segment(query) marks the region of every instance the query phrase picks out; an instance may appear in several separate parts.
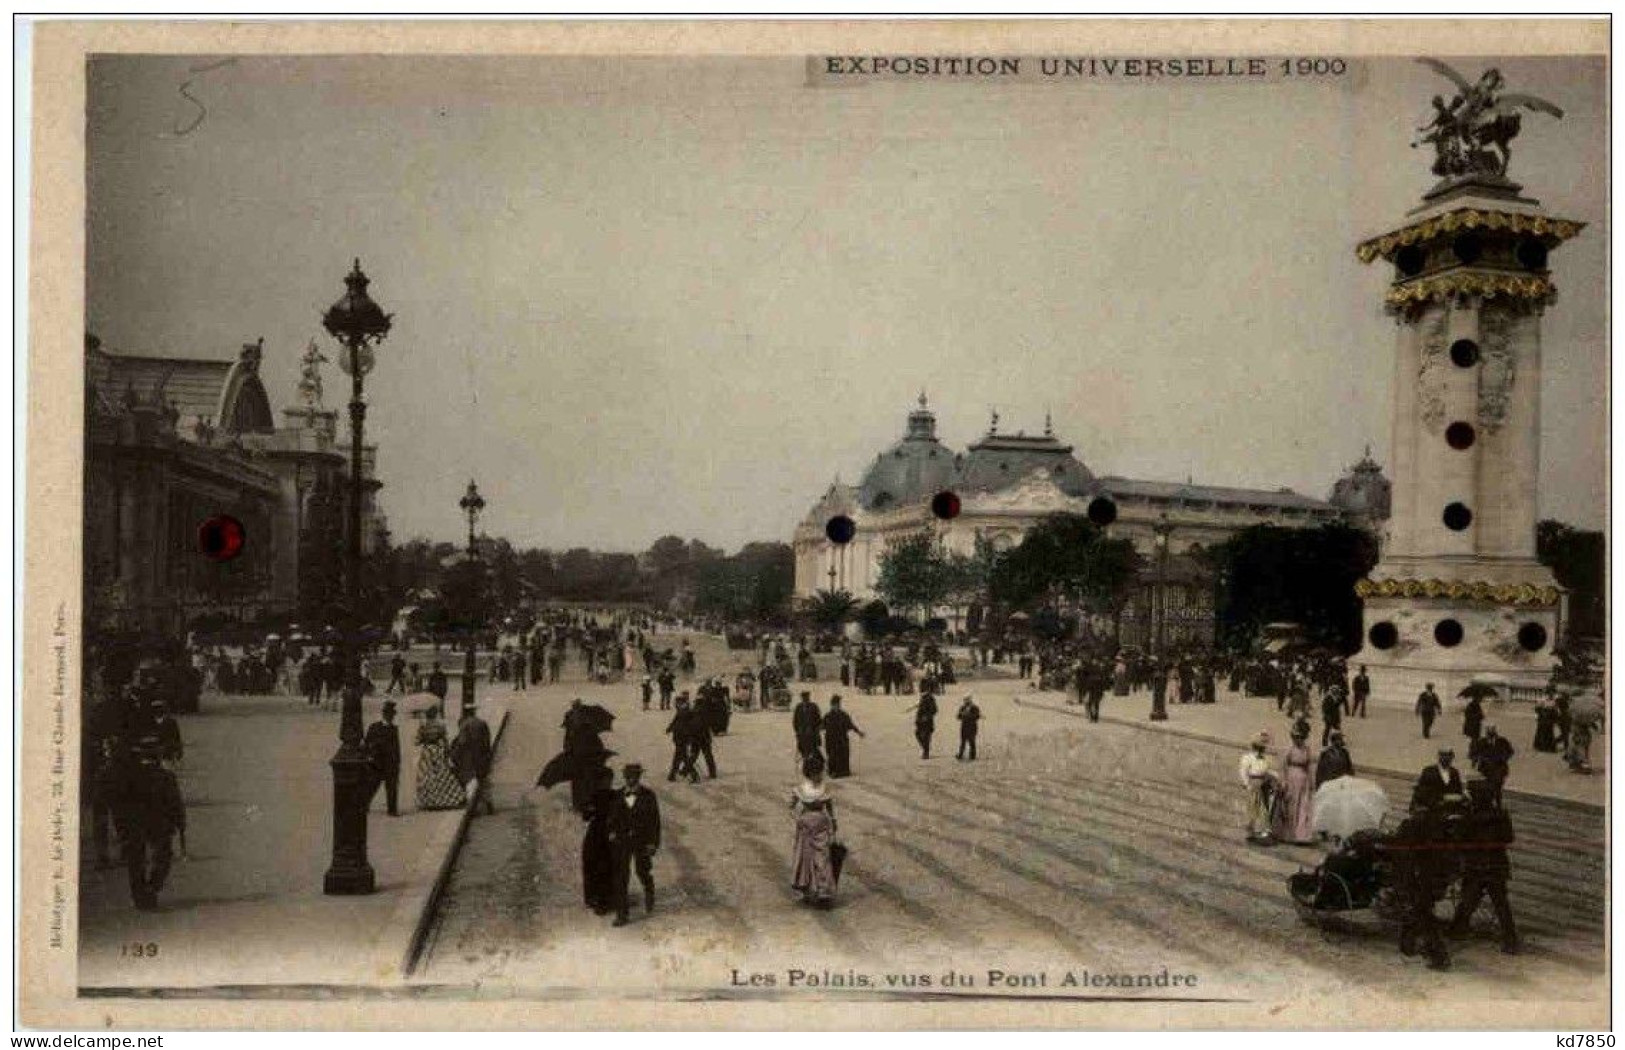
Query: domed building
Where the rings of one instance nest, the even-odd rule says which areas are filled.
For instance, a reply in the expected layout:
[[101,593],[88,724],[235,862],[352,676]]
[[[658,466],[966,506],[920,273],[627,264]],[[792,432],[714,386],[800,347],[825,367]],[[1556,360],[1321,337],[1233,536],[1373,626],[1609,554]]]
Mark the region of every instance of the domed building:
[[1361,460],[1351,467],[1347,473],[1335,483],[1329,501],[1344,512],[1351,521],[1373,528],[1389,517],[1391,504],[1391,483],[1382,473],[1380,466],[1372,459],[1368,445]]
[[938,441],[935,431],[935,416],[929,410],[923,391],[916,410],[909,413],[905,435],[878,456],[865,474],[857,490],[857,502],[866,510],[881,510],[918,501],[921,497],[928,501],[935,493],[955,484],[957,465],[954,453]]
[[[947,550],[970,556],[981,542],[1000,550],[1014,547],[1037,522],[1054,513],[1088,514],[1091,502],[1104,497],[1115,512],[1111,534],[1131,539],[1148,561],[1145,591],[1124,613],[1124,643],[1144,645],[1149,636],[1154,592],[1163,595],[1164,637],[1169,644],[1212,638],[1212,585],[1192,555],[1196,549],[1219,543],[1246,527],[1262,524],[1303,527],[1341,520],[1373,529],[1387,515],[1388,483],[1369,453],[1336,483],[1329,502],[1284,489],[1269,490],[1141,480],[1093,473],[1057,435],[1047,417],[1041,435],[1001,433],[996,412],[986,433],[958,455],[937,437],[936,420],[923,393],[907,417],[903,436],[875,458],[856,487],[833,482],[794,531],[797,597],[807,597],[820,590],[847,590],[863,601],[875,598],[881,557],[890,544],[929,529]],[[937,519],[930,506],[935,495],[951,491],[959,500],[959,514],[948,520]],[[850,517],[856,529],[849,543],[835,543],[825,531],[832,518]]]

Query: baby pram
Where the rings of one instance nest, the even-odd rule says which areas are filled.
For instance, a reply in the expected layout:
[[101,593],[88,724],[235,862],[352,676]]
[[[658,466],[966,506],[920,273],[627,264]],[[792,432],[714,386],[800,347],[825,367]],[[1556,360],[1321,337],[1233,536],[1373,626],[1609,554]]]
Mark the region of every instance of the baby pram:
[[1364,829],[1355,833],[1338,849],[1312,870],[1300,871],[1287,879],[1289,892],[1302,918],[1317,925],[1327,916],[1376,908],[1386,914],[1393,904],[1391,869],[1382,856],[1382,832]]

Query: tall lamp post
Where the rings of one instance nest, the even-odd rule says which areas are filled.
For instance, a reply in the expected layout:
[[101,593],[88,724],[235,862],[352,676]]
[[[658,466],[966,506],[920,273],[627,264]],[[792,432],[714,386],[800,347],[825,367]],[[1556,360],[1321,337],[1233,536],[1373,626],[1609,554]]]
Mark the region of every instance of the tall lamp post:
[[1156,584],[1153,594],[1154,618],[1153,648],[1159,657],[1166,654],[1166,633],[1167,603],[1166,580],[1169,540],[1173,527],[1164,513],[1153,526],[1154,540],[1157,557],[1157,569]]
[[[477,521],[486,504],[478,490],[475,482],[472,478],[459,504],[468,519],[468,550],[471,586],[478,578],[478,568],[475,530]],[[470,633],[466,644],[462,688],[462,707],[466,711],[475,705],[474,685],[477,655],[476,651],[478,636],[474,614],[479,596],[476,589],[470,593]]]
[[373,365],[373,348],[390,332],[391,318],[366,292],[370,282],[356,260],[345,280],[347,291],[323,316],[323,328],[346,348],[342,362],[352,381],[352,395],[348,405],[351,428],[350,484],[345,551],[345,600],[340,612],[344,678],[339,746],[330,763],[333,772],[334,810],[332,859],[324,878],[324,893],[339,895],[371,894],[375,889],[375,874],[367,859],[367,810],[371,780],[370,762],[362,746],[360,607],[361,591],[364,403],[363,378]]
[[[1166,574],[1169,540],[1173,528],[1164,513],[1153,526],[1154,545],[1156,550],[1156,577],[1152,594],[1153,602],[1152,647],[1157,659],[1153,666],[1153,674],[1166,675],[1166,669],[1162,664],[1166,657]],[[1152,721],[1162,721],[1167,719],[1165,691],[1153,691],[1153,710],[1150,717]]]

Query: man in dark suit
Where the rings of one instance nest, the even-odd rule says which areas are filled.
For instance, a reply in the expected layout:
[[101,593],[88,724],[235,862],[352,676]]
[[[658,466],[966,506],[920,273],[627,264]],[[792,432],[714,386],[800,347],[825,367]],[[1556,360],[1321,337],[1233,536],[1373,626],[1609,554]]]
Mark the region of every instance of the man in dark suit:
[[1501,806],[1495,790],[1487,780],[1474,780],[1468,784],[1472,805],[1460,824],[1459,837],[1464,848],[1461,852],[1462,872],[1461,895],[1449,929],[1453,936],[1465,936],[1469,931],[1472,917],[1485,896],[1489,896],[1500,930],[1502,952],[1515,955],[1519,949],[1519,941],[1507,894],[1507,885],[1510,869],[1506,848],[1515,840],[1510,818]]
[[1484,727],[1483,735],[1471,743],[1468,754],[1469,760],[1484,779],[1489,797],[1497,808],[1503,804],[1502,789],[1509,774],[1510,760],[1514,753],[1514,748],[1506,738],[1500,736],[1495,725],[1491,724]]
[[919,702],[908,710],[915,712],[915,738],[921,749],[923,759],[929,759],[930,744],[934,731],[934,723],[937,712],[937,701],[932,693],[922,693]]
[[810,692],[802,692],[800,700],[794,709],[792,721],[799,759],[804,761],[808,757],[819,750],[820,736],[823,720],[821,712],[811,697]]
[[1315,785],[1317,789],[1325,782],[1345,776],[1354,776],[1355,769],[1342,732],[1333,730],[1330,735],[1329,743],[1321,752],[1317,761],[1315,776]]
[[449,691],[449,685],[447,676],[438,661],[433,664],[432,670],[428,678],[426,686],[428,692],[436,697],[438,707],[442,715],[444,714],[444,702]]
[[1340,682],[1323,692],[1321,704],[1323,721],[1322,748],[1328,744],[1332,733],[1340,729],[1343,713],[1349,703]]
[[1361,665],[1358,673],[1352,681],[1352,704],[1350,713],[1355,717],[1366,718],[1366,708],[1371,689],[1371,684],[1365,665]]
[[138,910],[149,911],[157,908],[157,897],[167,878],[172,862],[172,838],[179,835],[182,857],[185,858],[185,807],[174,775],[161,764],[162,743],[155,735],[140,738],[133,752],[133,759],[119,785],[119,796],[114,802],[114,820],[120,839],[122,855],[126,864],[133,903]]
[[482,802],[487,813],[494,813],[494,805],[489,796],[489,775],[494,757],[491,731],[487,723],[479,717],[473,706],[463,708],[457,735],[450,746],[450,759],[460,782],[466,784],[473,779],[478,782],[474,804],[476,812]]
[[407,691],[407,683],[405,677],[407,664],[402,654],[398,652],[391,660],[391,676],[385,690],[386,694],[398,691],[404,695]]
[[1400,907],[1399,940],[1401,953],[1410,957],[1420,949],[1427,957],[1429,967],[1438,970],[1450,969],[1450,957],[1434,913],[1435,904],[1444,894],[1450,880],[1449,859],[1443,822],[1436,810],[1412,802],[1411,814],[1398,826],[1388,844],[1395,893]]
[[635,870],[643,889],[646,914],[652,914],[655,896],[652,861],[660,846],[661,826],[658,803],[654,791],[641,785],[642,765],[630,762],[623,769],[624,784],[609,822],[609,836],[614,855],[614,900],[616,915],[613,926],[627,925],[629,906],[628,894],[631,872]]
[[677,696],[675,700],[675,711],[665,731],[672,738],[673,752],[667,782],[675,781],[679,776],[688,778],[691,783],[697,783],[699,778],[696,765],[698,755],[697,734],[699,720],[690,708],[686,693]]
[[382,706],[381,719],[371,724],[365,734],[363,745],[371,764],[374,781],[368,797],[369,806],[380,785],[384,786],[388,816],[398,816],[398,792],[401,757],[399,729],[394,723],[397,706],[393,700],[386,700]]
[[1433,688],[1433,683],[1427,682],[1424,690],[1418,697],[1415,708],[1415,712],[1421,720],[1424,739],[1430,738],[1431,728],[1436,718],[1442,709],[1442,704],[1438,695]]
[[976,749],[981,713],[971,696],[966,696],[957,714],[960,725],[960,741],[957,759],[966,759],[968,750],[968,760],[972,761],[976,760]]
[[1438,806],[1448,796],[1460,797],[1463,793],[1463,782],[1459,771],[1453,767],[1454,751],[1450,748],[1440,748],[1438,755],[1438,762],[1423,769],[1413,789],[1412,806],[1430,810]]
[[527,655],[522,648],[515,652],[513,659],[513,685],[515,690],[522,691],[526,690],[527,676]]

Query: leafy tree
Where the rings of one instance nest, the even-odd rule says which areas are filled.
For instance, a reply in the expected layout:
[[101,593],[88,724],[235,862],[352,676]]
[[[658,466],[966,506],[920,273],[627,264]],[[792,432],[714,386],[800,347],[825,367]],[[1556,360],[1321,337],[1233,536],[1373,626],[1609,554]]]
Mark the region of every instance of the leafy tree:
[[821,629],[828,631],[836,631],[853,616],[859,605],[857,599],[847,590],[826,590],[816,592],[803,601],[803,611],[808,618]]
[[1246,647],[1266,623],[1278,622],[1301,623],[1309,641],[1351,653],[1358,648],[1361,640],[1361,605],[1353,590],[1355,583],[1369,573],[1377,558],[1377,541],[1366,531],[1340,523],[1330,523],[1314,528],[1285,528],[1264,524],[1243,530],[1204,552],[1203,559],[1221,582],[1217,613],[1221,643],[1231,647]]
[[1602,532],[1579,530],[1555,520],[1541,520],[1537,526],[1537,556],[1541,563],[1551,568],[1559,584],[1570,591],[1566,632],[1577,637],[1602,637],[1606,623],[1606,542]]
[[916,609],[923,615],[946,598],[952,585],[951,572],[947,557],[930,533],[921,532],[892,543],[881,555],[876,591],[894,608]]
[[1064,514],[1047,517],[1027,533],[1020,545],[994,560],[989,571],[991,592],[996,599],[1012,607],[1047,608],[1063,605],[1117,619],[1134,592],[1143,563],[1130,540],[1109,538],[1084,515]]

